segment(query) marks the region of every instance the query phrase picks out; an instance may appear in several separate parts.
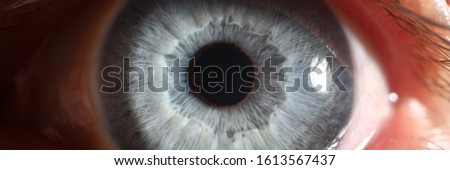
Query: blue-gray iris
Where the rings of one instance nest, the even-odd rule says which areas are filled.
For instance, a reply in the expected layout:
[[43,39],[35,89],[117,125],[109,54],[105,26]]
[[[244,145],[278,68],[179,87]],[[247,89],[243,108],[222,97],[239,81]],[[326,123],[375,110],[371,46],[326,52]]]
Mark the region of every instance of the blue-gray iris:
[[[128,3],[118,17],[110,32],[106,42],[100,65],[104,71],[113,66],[122,67],[118,71],[117,78],[122,84],[117,92],[101,92],[101,99],[111,134],[121,148],[128,149],[323,149],[329,147],[337,138],[338,134],[348,122],[352,110],[353,96],[353,81],[347,70],[342,69],[340,60],[335,57],[335,53],[312,32],[300,22],[278,10],[243,1],[195,0],[135,0]],[[258,81],[253,83],[253,89],[244,100],[234,105],[219,107],[207,103],[197,97],[189,88],[189,63],[195,56],[199,49],[211,43],[225,43],[237,46],[247,53],[255,68],[259,68],[254,77]],[[102,72],[100,85],[111,83]]]

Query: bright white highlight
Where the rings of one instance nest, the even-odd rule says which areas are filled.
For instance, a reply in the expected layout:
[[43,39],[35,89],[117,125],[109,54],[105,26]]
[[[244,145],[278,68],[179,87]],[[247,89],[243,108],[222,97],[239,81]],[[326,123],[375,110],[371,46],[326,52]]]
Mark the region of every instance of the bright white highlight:
[[326,92],[328,88],[328,86],[330,82],[331,73],[329,69],[329,64],[326,60],[325,58],[318,57],[314,57],[311,63],[312,71],[309,76],[311,83],[312,87],[317,87],[318,89],[319,87],[318,92]]
[[399,97],[396,93],[390,93],[388,97],[389,101],[394,103],[398,101]]

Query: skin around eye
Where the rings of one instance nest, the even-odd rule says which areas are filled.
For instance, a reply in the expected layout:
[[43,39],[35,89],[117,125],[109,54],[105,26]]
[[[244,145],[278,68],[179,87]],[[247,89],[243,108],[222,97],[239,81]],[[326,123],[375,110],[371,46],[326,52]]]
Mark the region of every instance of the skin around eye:
[[[3,79],[1,83],[2,108],[0,116],[0,148],[5,149],[108,149],[116,147],[110,141],[109,137],[103,128],[104,124],[96,114],[93,108],[95,102],[76,97],[83,93],[91,93],[87,86],[81,87],[80,82],[90,81],[87,70],[69,71],[84,64],[91,66],[95,63],[89,57],[95,58],[99,41],[103,39],[103,35],[113,17],[124,1],[118,0],[112,0],[107,3],[98,1],[76,0],[66,0],[64,1],[55,1],[36,15],[24,20],[21,28],[10,30],[0,30],[0,49],[4,57],[0,59],[3,64],[0,70]],[[410,71],[407,67],[397,63],[410,60],[406,52],[408,48],[402,45],[404,41],[416,41],[401,30],[372,0],[328,0],[329,5],[334,8],[341,20],[347,23],[381,67],[383,75],[387,76],[388,92],[394,92],[398,94],[399,100],[393,104],[391,114],[393,118],[382,126],[366,148],[371,149],[416,149],[428,144],[408,141],[426,135],[430,130],[429,123],[418,123],[422,118],[410,114],[422,110],[428,118],[440,119],[439,126],[449,126],[448,115],[449,106],[448,101],[444,100],[425,88]],[[443,142],[432,142],[441,147],[448,143],[448,139]],[[69,121],[74,116],[80,119],[73,121]],[[72,77],[72,81],[64,81],[68,77]],[[393,61],[389,59],[397,57],[401,58]],[[387,29],[380,25],[386,26],[393,29]],[[358,8],[365,4],[366,8]],[[394,41],[392,37],[401,40]]]
[[106,5],[101,2],[77,1],[55,1],[39,13],[40,18],[23,21],[23,26],[11,32],[15,36],[1,35],[5,37],[9,37],[12,41],[2,42],[8,45],[6,50],[11,57],[9,61],[4,63],[11,63],[14,67],[9,69],[6,82],[11,84],[8,109],[2,112],[2,121],[0,131],[1,141],[0,148],[13,149],[106,149],[115,147],[109,142],[108,136],[105,132],[103,123],[95,111],[95,104],[90,85],[92,72],[92,66],[98,49],[111,20],[115,13],[121,5],[122,1],[111,1]]

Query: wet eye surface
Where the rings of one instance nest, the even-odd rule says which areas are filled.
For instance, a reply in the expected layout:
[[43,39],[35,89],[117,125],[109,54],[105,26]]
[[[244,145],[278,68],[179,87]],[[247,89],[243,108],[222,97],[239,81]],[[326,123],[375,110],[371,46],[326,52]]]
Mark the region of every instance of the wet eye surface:
[[108,36],[100,62],[99,78],[100,97],[104,115],[108,123],[110,132],[120,148],[127,149],[327,149],[338,139],[338,135],[347,124],[352,112],[353,98],[353,80],[348,67],[344,65],[338,51],[346,51],[332,47],[342,47],[346,40],[327,41],[326,35],[313,31],[311,24],[295,19],[287,12],[255,3],[236,1],[150,1],[136,0],[128,3],[119,15]]

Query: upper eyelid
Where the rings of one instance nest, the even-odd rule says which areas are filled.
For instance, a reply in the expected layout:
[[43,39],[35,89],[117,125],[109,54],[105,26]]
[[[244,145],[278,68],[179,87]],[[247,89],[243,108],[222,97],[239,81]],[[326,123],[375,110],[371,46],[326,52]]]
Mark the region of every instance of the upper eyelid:
[[430,89],[445,99],[450,100],[450,80],[446,77],[442,75],[442,72],[450,75],[450,41],[435,31],[431,30],[430,27],[435,27],[447,32],[450,33],[450,26],[446,25],[442,23],[438,23],[411,10],[399,2],[394,0],[375,0],[384,7],[389,14],[397,20],[397,24],[404,30],[417,39],[420,44],[428,48],[412,48],[412,55],[423,62],[428,62],[440,66],[441,69],[435,70],[419,66],[418,65],[414,73],[423,79],[421,81]]

